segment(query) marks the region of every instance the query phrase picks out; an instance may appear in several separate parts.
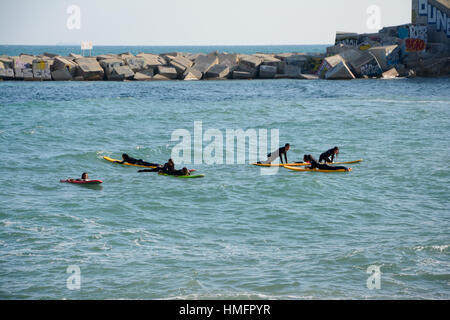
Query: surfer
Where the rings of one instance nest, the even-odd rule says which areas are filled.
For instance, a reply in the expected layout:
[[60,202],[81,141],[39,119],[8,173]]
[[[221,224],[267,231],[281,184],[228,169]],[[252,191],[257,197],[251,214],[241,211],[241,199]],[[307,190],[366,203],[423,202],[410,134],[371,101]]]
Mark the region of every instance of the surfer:
[[174,170],[168,173],[166,173],[166,174],[178,176],[186,176],[190,175],[190,174],[189,170],[185,167],[184,167],[180,170]]
[[327,164],[322,164],[318,162],[317,161],[312,155],[304,155],[303,159],[305,163],[306,162],[310,163],[312,165],[307,169],[314,169],[316,168],[322,170],[343,170],[348,171],[350,170],[346,167],[342,166],[331,166]]
[[88,174],[89,173],[86,172],[82,173],[81,180],[88,180]]
[[335,147],[328,150],[320,155],[319,159],[319,163],[322,163],[323,161],[327,163],[332,163],[335,157],[337,158],[339,153],[339,149],[336,145]]
[[288,163],[287,156],[287,152],[290,148],[290,144],[288,143],[286,143],[284,147],[281,147],[275,151],[270,153],[266,156],[269,158],[265,161],[257,162],[259,164],[272,164],[270,163],[279,157],[280,157],[281,163],[283,163],[283,154],[286,165]]
[[138,170],[138,172],[160,172],[164,173],[169,174],[174,171],[175,171],[175,167],[174,163],[172,159],[169,159],[167,163],[164,164],[164,166],[157,164],[156,168]]
[[154,166],[156,167],[161,165],[157,164],[151,163],[141,160],[143,159],[136,159],[129,156],[125,153],[123,154],[122,155],[122,161],[114,161],[117,163],[122,164],[126,163],[138,165],[149,166]]

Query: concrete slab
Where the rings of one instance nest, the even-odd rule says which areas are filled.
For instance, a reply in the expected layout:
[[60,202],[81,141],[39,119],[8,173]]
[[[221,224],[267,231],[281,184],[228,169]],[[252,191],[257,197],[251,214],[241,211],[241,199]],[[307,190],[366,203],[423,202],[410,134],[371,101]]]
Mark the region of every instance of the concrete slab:
[[64,68],[62,69],[58,69],[51,72],[51,76],[53,80],[58,81],[67,81],[72,80],[72,75],[68,69]]
[[390,79],[395,78],[400,76],[397,70],[395,69],[397,68],[391,68],[390,70],[386,71],[382,74],[382,78],[386,79]]
[[224,78],[228,76],[230,72],[230,70],[228,66],[224,64],[217,64],[210,68],[206,74],[206,77],[209,78]]
[[198,80],[202,79],[203,75],[201,72],[196,70],[192,68],[189,68],[183,73],[182,78],[184,80]]
[[193,68],[194,69],[200,72],[204,75],[216,64],[218,64],[219,60],[220,59],[216,56],[200,55],[195,59],[194,63]]
[[325,76],[326,79],[331,80],[347,80],[354,79],[355,77],[347,65],[344,61],[343,61],[338,64],[329,70],[327,72]]
[[173,67],[161,66],[156,67],[157,73],[170,79],[176,79],[178,75],[177,70]]
[[104,78],[104,70],[100,65],[95,58],[82,58],[73,60],[77,63],[78,67],[77,75],[81,75],[82,76],[84,80],[103,80]]
[[233,71],[232,75],[233,79],[252,79],[254,75],[253,74],[253,73],[245,71]]
[[277,73],[277,68],[276,66],[266,65],[261,65],[259,69],[259,78],[274,78],[276,73]]

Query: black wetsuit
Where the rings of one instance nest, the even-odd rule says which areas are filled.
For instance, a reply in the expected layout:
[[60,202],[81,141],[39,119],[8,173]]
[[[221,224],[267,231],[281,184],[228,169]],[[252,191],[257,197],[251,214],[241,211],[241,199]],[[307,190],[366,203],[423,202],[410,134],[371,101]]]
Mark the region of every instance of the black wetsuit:
[[124,163],[128,163],[137,165],[150,166],[160,166],[159,164],[151,163],[144,161],[141,159],[137,159],[127,156],[123,160],[119,162],[117,162],[122,164]]
[[314,169],[316,168],[322,170],[338,170],[342,169],[346,170],[347,168],[343,166],[332,166],[325,164],[320,164],[315,158],[311,156],[310,158],[310,162],[311,164],[309,168],[310,169]]
[[319,162],[326,161],[324,162],[332,163],[334,159],[335,155],[334,150],[334,148],[332,148],[321,154],[319,158]]
[[[275,154],[273,159],[271,159],[272,161],[276,159],[279,155],[281,163],[283,163],[283,154],[284,156],[285,161],[286,165],[288,162],[287,158],[287,154],[286,147],[281,147],[274,153],[278,153],[278,155]],[[273,153],[270,153],[266,156],[270,159],[271,158]]]
[[[179,169],[181,170],[173,170],[167,173],[167,174],[172,175],[178,176],[182,176],[187,175],[183,173],[183,170]],[[189,176],[189,173],[188,174]]]

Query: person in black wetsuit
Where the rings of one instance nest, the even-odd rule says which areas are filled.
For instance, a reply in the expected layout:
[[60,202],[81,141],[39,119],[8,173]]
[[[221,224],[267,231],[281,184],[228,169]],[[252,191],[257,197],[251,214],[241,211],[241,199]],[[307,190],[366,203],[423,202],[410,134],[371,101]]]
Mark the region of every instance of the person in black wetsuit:
[[328,150],[320,155],[319,159],[319,163],[322,163],[323,161],[327,163],[332,163],[335,157],[337,158],[337,157],[339,153],[339,149],[336,145],[334,148]]
[[275,151],[270,153],[266,156],[269,158],[265,161],[259,162],[256,163],[261,164],[269,164],[277,158],[280,157],[281,163],[283,163],[283,154],[286,165],[288,163],[287,156],[287,152],[290,148],[290,144],[288,143],[286,143],[284,147],[281,147]]
[[169,174],[174,171],[175,171],[175,168],[174,163],[172,159],[169,159],[167,163],[164,164],[164,166],[158,164],[156,168],[138,170],[138,172],[161,172]]
[[346,167],[342,166],[331,166],[327,164],[322,164],[317,161],[312,155],[304,155],[304,159],[303,157],[304,162],[307,162],[311,164],[308,168],[309,169],[314,169],[316,168],[322,170],[343,170],[348,171],[350,170]]
[[184,169],[178,170],[174,170],[169,173],[166,173],[170,175],[181,176],[186,176],[190,175],[190,174],[189,170],[185,167],[182,168]]
[[122,164],[126,163],[138,165],[149,166],[153,166],[157,167],[161,165],[159,164],[151,163],[144,161],[141,159],[136,159],[131,157],[124,153],[123,155],[122,153],[122,161],[116,161],[116,163]]

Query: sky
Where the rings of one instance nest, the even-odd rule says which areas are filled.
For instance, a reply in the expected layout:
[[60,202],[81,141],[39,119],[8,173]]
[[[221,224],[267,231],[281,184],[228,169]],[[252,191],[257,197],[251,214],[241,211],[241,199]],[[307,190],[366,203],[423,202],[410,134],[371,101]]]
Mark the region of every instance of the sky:
[[[411,23],[411,0],[220,0],[73,0],[20,0],[16,1],[0,0],[0,44],[37,45],[78,44],[82,41],[92,41],[94,45],[271,45],[304,44],[333,44],[336,31],[367,33],[376,32],[373,21],[379,21],[379,27]],[[368,8],[374,5],[380,9],[367,14]],[[72,5],[79,9],[79,14],[70,9]]]

